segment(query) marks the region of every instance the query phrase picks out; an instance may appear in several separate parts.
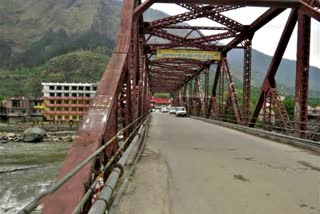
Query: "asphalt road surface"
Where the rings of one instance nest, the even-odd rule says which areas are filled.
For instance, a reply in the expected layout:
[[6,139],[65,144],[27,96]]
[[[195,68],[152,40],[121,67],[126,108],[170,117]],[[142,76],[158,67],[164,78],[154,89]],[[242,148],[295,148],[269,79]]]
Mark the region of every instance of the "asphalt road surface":
[[282,144],[218,126],[189,118],[179,118],[163,113],[153,113],[149,131],[146,152],[139,164],[119,207],[118,213],[175,214],[210,214],[214,213],[221,214],[302,214],[306,213],[311,214],[320,213],[320,155],[301,149]]

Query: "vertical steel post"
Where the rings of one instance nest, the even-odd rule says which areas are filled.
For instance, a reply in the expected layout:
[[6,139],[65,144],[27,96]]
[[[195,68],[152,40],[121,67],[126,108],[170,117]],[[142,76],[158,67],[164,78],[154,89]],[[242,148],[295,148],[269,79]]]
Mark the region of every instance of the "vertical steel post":
[[205,82],[204,89],[204,116],[207,117],[208,117],[208,110],[209,104],[208,106],[209,100],[209,67],[205,69],[204,72],[205,79],[204,84]]
[[193,99],[192,101],[193,91],[193,87],[192,89],[193,85],[193,81],[191,80],[187,83],[189,84],[188,89],[188,102],[187,109],[188,113],[190,113],[191,115],[192,111],[192,107]]
[[251,81],[251,65],[252,53],[252,49],[251,40],[246,40],[245,42],[244,57],[244,61],[243,80],[243,111],[242,109],[243,115],[243,121],[244,125],[247,125],[248,123],[250,111],[250,101]]
[[224,111],[224,67],[223,65],[224,61],[222,61],[221,64],[219,72],[220,72],[219,79],[219,89],[218,93],[219,101],[219,117],[223,117]]
[[296,124],[295,128],[301,138],[305,136],[304,130],[305,131],[307,127],[308,115],[307,116],[308,111],[307,109],[308,103],[309,69],[310,45],[310,37],[311,21],[309,16],[303,14],[303,13],[300,9],[298,12],[298,37],[296,71],[296,76],[295,107],[295,116]]

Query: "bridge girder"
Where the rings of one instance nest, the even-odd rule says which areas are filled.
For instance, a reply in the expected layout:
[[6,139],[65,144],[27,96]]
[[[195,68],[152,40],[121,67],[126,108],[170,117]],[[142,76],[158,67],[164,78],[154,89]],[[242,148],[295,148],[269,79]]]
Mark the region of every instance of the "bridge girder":
[[[259,118],[261,110],[270,114],[271,108],[275,110],[277,116],[285,129],[305,137],[307,117],[307,111],[310,41],[310,18],[320,21],[320,4],[318,0],[187,0],[147,0],[141,4],[137,1],[124,0],[120,26],[114,51],[112,56],[101,80],[95,97],[80,127],[78,135],[63,164],[62,168],[59,172],[58,178],[62,177],[94,151],[107,142],[121,129],[147,113],[150,107],[150,98],[153,93],[160,92],[167,92],[174,95],[175,104],[185,105],[189,111],[201,116],[222,119],[232,116],[237,124],[254,126]],[[251,41],[256,31],[261,28],[289,7],[291,12],[277,48],[262,86],[259,100],[249,121],[250,112],[251,48]],[[118,140],[114,140],[101,155],[89,163],[82,169],[63,186],[44,200],[43,213],[71,213],[88,189],[88,184],[92,184],[92,179],[101,176],[106,180],[107,174],[99,174],[101,168],[111,156],[119,147]],[[299,48],[298,53],[296,71],[296,110],[296,125],[292,125],[288,118],[287,114],[276,87],[276,73],[296,22],[299,30],[297,43]],[[179,58],[157,58],[156,53],[158,49],[178,49],[221,51],[221,60],[202,60]],[[228,52],[234,48],[242,48],[245,54],[244,61],[243,106],[239,100],[239,96],[228,61]],[[145,23],[141,15],[154,3],[168,3],[177,4],[187,9],[188,12]],[[231,10],[236,10],[246,6],[270,7],[267,11],[249,25],[244,25],[222,13]],[[203,17],[210,19],[221,25],[218,26],[186,26],[178,24],[184,22]],[[210,66],[216,63],[216,72],[210,72]],[[171,30],[187,32],[184,37]],[[205,36],[201,30],[210,30],[210,34]],[[210,75],[213,80],[213,86],[209,89]],[[226,44],[220,42],[226,39],[232,39]],[[124,137],[128,137],[129,132],[124,132]],[[90,199],[86,206],[92,205]],[[163,39],[160,42],[155,37]],[[264,108],[268,105],[269,111]]]

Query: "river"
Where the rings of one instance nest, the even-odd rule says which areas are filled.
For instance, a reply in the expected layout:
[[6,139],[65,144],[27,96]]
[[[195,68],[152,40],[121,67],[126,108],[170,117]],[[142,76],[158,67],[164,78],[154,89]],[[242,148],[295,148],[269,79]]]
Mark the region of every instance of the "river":
[[[22,208],[42,191],[46,190],[53,182],[66,154],[71,145],[71,143],[62,142],[64,143],[42,143],[38,144],[14,143],[0,144],[0,214],[8,214],[15,213]],[[17,170],[19,170],[14,172],[7,172]]]

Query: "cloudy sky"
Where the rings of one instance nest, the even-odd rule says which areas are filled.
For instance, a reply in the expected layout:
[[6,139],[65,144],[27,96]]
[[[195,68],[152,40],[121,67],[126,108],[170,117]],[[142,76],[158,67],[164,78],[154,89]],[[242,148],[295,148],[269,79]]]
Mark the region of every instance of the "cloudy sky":
[[[266,25],[255,34],[253,41],[253,48],[258,50],[269,55],[273,55],[284,27],[285,23],[290,12],[289,10],[285,11]],[[229,17],[243,24],[249,24],[251,23],[264,12],[268,9],[267,8],[255,7],[248,7],[226,12],[224,14]],[[313,20],[312,21],[311,51],[310,64],[316,66],[320,68],[320,23]],[[171,15],[175,15],[180,13],[187,12],[185,9],[173,4],[155,4],[151,7],[154,9],[158,9]],[[295,29],[294,33],[293,33],[286,51],[284,57],[295,60],[296,56],[297,30]],[[188,23],[192,25],[215,26],[219,26],[212,21],[205,18],[200,19],[188,22]],[[203,34],[209,34],[210,32],[205,32],[204,30]],[[228,42],[227,40],[222,42]]]

